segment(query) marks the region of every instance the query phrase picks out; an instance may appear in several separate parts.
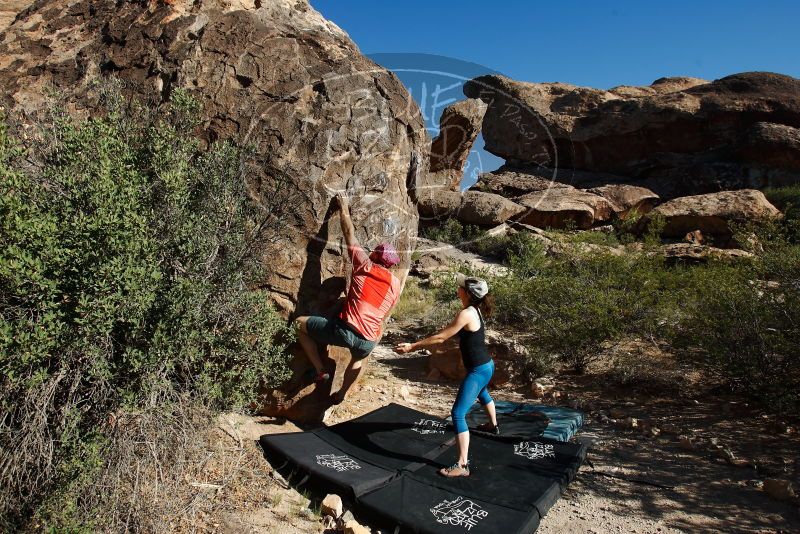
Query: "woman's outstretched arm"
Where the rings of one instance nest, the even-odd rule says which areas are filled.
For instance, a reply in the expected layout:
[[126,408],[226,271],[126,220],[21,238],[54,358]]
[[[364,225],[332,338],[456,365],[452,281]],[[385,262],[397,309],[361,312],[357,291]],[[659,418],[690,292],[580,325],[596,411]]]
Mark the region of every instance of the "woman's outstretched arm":
[[406,353],[423,348],[437,345],[442,343],[453,336],[465,326],[470,321],[471,317],[470,312],[466,309],[462,309],[456,316],[450,324],[440,331],[433,335],[413,343],[401,343],[395,346],[395,351],[399,353]]

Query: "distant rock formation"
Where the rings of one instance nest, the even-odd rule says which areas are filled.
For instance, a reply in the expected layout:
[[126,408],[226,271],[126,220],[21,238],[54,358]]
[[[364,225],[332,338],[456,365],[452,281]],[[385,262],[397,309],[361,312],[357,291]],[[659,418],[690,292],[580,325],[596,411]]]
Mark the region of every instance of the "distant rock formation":
[[534,169],[561,182],[584,188],[613,183],[591,173],[612,173],[621,181],[644,186],[665,198],[727,190],[783,185],[800,182],[800,137],[800,80],[775,73],[752,72],[732,75],[712,82],[691,78],[663,78],[646,87],[618,87],[607,91],[559,83],[526,83],[495,75],[477,77],[464,85],[466,97],[481,99],[489,105],[481,127],[487,150],[507,160],[506,169],[530,173]]
[[476,99],[466,99],[450,105],[442,113],[440,120],[440,132],[431,145],[429,181],[457,191],[463,174],[463,169],[475,140],[480,132],[482,120],[487,107],[483,101]]
[[[309,6],[306,0],[230,0],[126,2],[78,0],[37,1],[8,27],[0,44],[0,102],[19,113],[37,114],[45,106],[47,90],[54,89],[64,96],[72,113],[82,117],[97,112],[99,95],[93,81],[109,74],[122,80],[124,94],[160,104],[177,88],[184,88],[199,99],[203,107],[199,137],[208,144],[226,138],[254,145],[257,159],[247,179],[253,197],[266,206],[279,204],[283,237],[259,245],[268,274],[259,283],[285,315],[329,312],[345,288],[348,267],[337,217],[331,218],[331,199],[337,191],[349,194],[358,237],[369,247],[388,239],[401,251],[400,275],[409,264],[419,218],[412,194],[427,172],[430,142],[417,106],[396,76],[366,58],[344,32]],[[302,357],[295,359],[295,379],[274,396],[270,412],[297,418],[319,417],[328,391],[315,390],[301,375],[311,365]],[[334,382],[339,382],[346,351],[336,349],[329,352],[338,365]]]

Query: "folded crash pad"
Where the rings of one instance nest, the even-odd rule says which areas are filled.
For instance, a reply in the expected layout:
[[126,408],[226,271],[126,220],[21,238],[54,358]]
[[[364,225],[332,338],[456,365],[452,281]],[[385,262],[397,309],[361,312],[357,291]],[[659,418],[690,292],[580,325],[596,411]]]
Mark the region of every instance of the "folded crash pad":
[[288,469],[293,475],[290,480],[302,480],[324,491],[335,491],[355,502],[356,512],[391,532],[399,527],[401,532],[492,532],[515,533],[532,532],[580,467],[586,452],[585,445],[558,441],[539,436],[531,438],[477,434],[472,436],[470,449],[471,473],[470,477],[446,478],[437,474],[438,469],[455,462],[457,454],[452,426],[442,419],[394,403],[353,420],[308,432],[262,436],[260,440],[268,459],[278,468]]
[[[505,401],[495,401],[495,407],[499,426],[503,434],[526,438],[530,438],[540,436],[561,441],[569,441],[577,432],[583,424],[583,415],[581,411],[563,407]],[[475,428],[489,420],[480,404],[475,403],[470,410],[466,418],[469,428]]]

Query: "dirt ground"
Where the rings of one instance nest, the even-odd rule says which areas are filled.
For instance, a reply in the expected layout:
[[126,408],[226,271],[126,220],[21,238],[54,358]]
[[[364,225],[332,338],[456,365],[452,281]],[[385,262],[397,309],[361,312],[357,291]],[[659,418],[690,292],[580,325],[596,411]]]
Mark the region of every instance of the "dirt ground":
[[[781,421],[733,399],[704,395],[639,395],[623,390],[610,391],[596,376],[556,376],[554,390],[559,398],[544,398],[544,402],[578,406],[586,412],[586,421],[577,438],[590,443],[589,459],[569,488],[541,522],[539,533],[569,533],[777,532],[800,532],[800,510],[796,501],[785,502],[771,497],[760,486],[767,477],[793,480],[796,489],[800,478],[800,442],[795,421]],[[346,403],[329,412],[326,425],[354,418],[392,401],[440,416],[448,415],[457,383],[427,381],[424,355],[399,355],[380,345],[362,382]],[[271,468],[258,451],[256,440],[261,434],[301,430],[289,422],[229,415],[227,423],[235,434],[252,444],[252,453],[271,482],[263,505],[227,514],[215,532],[325,532],[313,501],[271,474]],[[493,390],[493,396],[500,400],[543,402],[532,398],[528,388]]]

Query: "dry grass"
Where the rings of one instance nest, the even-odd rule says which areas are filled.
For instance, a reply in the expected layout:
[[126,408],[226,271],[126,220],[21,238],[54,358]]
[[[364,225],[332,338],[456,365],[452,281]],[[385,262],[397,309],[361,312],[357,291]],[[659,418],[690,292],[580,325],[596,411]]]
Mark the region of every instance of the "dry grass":
[[231,517],[250,510],[274,507],[276,483],[269,477],[269,467],[253,442],[242,438],[234,427],[208,410],[186,399],[177,399],[169,407],[134,413],[121,413],[110,420],[109,440],[102,453],[104,463],[91,479],[80,481],[50,497],[39,519],[28,526],[30,531],[37,531],[49,527],[99,532],[217,532]]

